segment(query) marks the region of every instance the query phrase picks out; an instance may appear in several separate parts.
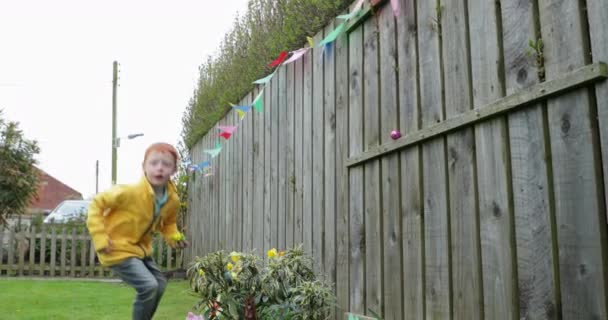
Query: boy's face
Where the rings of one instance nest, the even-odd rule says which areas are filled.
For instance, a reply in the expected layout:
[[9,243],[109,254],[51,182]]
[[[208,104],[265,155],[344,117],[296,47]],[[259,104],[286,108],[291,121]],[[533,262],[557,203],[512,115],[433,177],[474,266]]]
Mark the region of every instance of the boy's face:
[[152,151],[144,162],[143,167],[144,172],[148,180],[152,186],[160,187],[165,186],[171,177],[176,171],[176,165],[175,161],[173,157],[170,153],[165,153],[156,151]]

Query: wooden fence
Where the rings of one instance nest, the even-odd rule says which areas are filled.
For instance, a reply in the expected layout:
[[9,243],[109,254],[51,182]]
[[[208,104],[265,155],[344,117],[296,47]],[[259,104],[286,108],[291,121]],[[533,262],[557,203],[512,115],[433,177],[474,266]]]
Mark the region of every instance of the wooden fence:
[[[340,308],[369,316],[373,310],[387,319],[608,319],[608,296],[606,204],[608,162],[608,70],[604,62],[608,61],[608,1],[530,0],[400,0],[401,14],[395,18],[387,1],[372,9],[366,4],[363,16],[347,24],[346,33],[331,45],[311,50],[296,62],[280,67],[263,92],[264,113],[250,112],[242,121],[232,111],[217,124],[239,126],[229,141],[222,141],[222,153],[211,161],[213,176],[192,174],[189,187],[188,235],[193,245],[186,253],[186,260],[220,249],[264,252],[272,247],[285,248],[302,242],[335,287]],[[218,132],[210,132],[190,151],[195,163],[209,159],[203,150],[214,148]],[[337,25],[337,19],[315,37],[316,44]],[[240,102],[248,105],[262,88],[256,88]],[[389,133],[396,128],[405,136],[393,142]]]
[[[34,226],[24,230],[14,229],[0,229],[0,276],[58,277],[69,277],[90,278],[109,277],[113,276],[109,268],[102,267],[99,263],[90,236],[84,227],[66,227],[59,225],[48,226],[44,225],[39,230]],[[156,237],[154,241],[154,250],[153,257],[162,270],[168,270],[181,268],[182,256],[182,250],[173,250],[165,244],[161,237]]]

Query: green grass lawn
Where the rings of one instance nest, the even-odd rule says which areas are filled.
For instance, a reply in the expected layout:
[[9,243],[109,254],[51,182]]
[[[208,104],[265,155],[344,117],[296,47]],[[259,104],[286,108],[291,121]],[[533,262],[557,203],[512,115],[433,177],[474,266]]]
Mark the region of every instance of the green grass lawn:
[[[33,320],[62,319],[77,320],[81,319],[94,320],[127,320],[131,319],[131,307],[135,293],[133,289],[121,283],[110,283],[63,280],[27,280],[0,278],[0,318],[4,320],[21,319]],[[196,302],[197,298],[191,295],[186,281],[170,281],[155,315],[154,320],[183,320]]]

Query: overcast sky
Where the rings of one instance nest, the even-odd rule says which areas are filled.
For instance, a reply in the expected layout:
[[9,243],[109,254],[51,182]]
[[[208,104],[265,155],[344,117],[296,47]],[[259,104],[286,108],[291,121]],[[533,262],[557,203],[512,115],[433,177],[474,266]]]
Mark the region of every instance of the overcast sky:
[[242,15],[246,10],[248,0],[178,0],[170,1],[148,0],[109,0],[97,1],[75,0],[18,0],[0,0],[0,108],[7,120],[17,121],[27,137],[38,141],[42,151],[37,158],[40,168],[88,197],[95,193],[95,161],[99,160],[99,190],[103,190],[111,186],[112,61],[117,60],[120,65],[118,96],[118,136],[125,136],[132,133],[145,133],[143,137],[123,141],[118,151],[118,183],[136,182],[141,176],[141,162],[145,148],[153,142],[164,141],[175,144],[180,140],[182,114],[198,80],[198,67],[208,56],[216,53],[223,36],[231,27],[237,12]]

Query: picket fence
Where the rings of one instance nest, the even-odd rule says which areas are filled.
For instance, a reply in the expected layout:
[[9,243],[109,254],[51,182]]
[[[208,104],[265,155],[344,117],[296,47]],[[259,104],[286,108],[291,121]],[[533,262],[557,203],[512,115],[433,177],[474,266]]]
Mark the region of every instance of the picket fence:
[[[99,264],[91,238],[84,226],[43,225],[42,227],[31,226],[26,229],[0,229],[0,276],[60,277],[97,278],[109,278],[113,276],[109,268],[103,267]],[[182,251],[174,250],[165,244],[161,237],[157,236],[154,240],[154,248],[153,257],[163,271],[178,269],[182,266]]]

